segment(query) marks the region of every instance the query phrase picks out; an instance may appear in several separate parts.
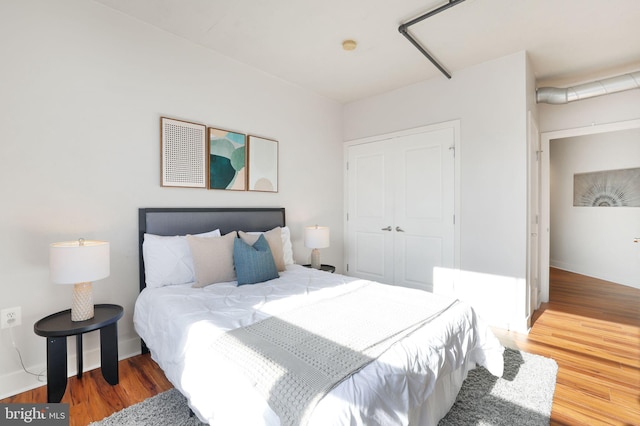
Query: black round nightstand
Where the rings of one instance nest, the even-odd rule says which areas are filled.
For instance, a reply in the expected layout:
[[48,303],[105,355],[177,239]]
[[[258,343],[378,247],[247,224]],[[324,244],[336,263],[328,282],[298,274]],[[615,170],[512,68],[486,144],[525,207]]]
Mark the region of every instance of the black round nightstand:
[[77,377],[81,379],[83,367],[82,334],[96,330],[100,330],[100,349],[102,374],[106,381],[112,385],[118,384],[118,355],[117,322],[123,315],[123,309],[120,305],[106,304],[99,304],[94,306],[94,317],[84,321],[71,321],[71,309],[53,314],[43,318],[34,324],[34,332],[38,335],[47,337],[47,402],[59,402],[62,398],[66,389],[67,379],[67,337],[75,335],[77,351]]
[[[336,268],[335,267],[335,266],[327,264],[321,264],[320,270],[332,273],[334,273]],[[309,268],[311,268],[311,264],[305,264],[301,266],[303,266]]]

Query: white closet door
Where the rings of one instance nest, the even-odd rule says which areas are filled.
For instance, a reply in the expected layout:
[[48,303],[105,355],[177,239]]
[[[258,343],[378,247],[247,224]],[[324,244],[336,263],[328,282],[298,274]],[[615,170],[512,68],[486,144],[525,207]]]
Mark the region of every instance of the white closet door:
[[393,203],[394,175],[393,160],[389,154],[389,149],[386,140],[349,147],[348,159],[348,216],[348,274],[355,276],[390,284],[394,283],[393,234],[392,230],[394,209]]
[[448,128],[426,133],[407,136],[393,140],[396,164],[394,228],[395,240],[394,284],[433,291],[433,268],[439,266],[454,267],[454,154],[451,149],[454,142],[453,128]]
[[455,142],[454,128],[445,128],[427,132],[350,146],[348,152],[347,188],[348,194],[347,249],[348,275],[432,291],[433,268],[437,266],[454,267],[454,153],[451,149]]

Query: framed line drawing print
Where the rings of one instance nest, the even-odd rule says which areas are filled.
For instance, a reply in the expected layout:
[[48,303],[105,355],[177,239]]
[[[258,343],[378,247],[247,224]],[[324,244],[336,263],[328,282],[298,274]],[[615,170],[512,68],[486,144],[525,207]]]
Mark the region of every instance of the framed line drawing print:
[[640,207],[640,168],[631,168],[629,169],[623,169],[581,173],[574,174],[574,195],[573,206],[606,207]]
[[248,162],[248,188],[250,191],[273,192],[278,192],[278,142],[274,140],[248,135]]
[[209,176],[209,189],[215,189],[245,191],[247,187],[246,170],[246,137],[244,134],[208,127]]
[[206,188],[206,166],[207,162],[206,151],[206,126],[199,124],[169,118],[161,117],[161,186],[172,187]]

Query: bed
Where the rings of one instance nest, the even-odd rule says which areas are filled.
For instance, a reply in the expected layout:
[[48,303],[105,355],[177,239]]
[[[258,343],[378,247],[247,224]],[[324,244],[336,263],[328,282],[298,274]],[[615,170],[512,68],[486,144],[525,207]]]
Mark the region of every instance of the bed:
[[[206,424],[290,425],[434,425],[449,411],[469,370],[481,364],[497,377],[503,374],[503,347],[469,305],[418,290],[401,288],[317,270],[294,264],[284,208],[139,208],[140,292],[135,305],[134,325],[143,342],[143,352],[148,350],[175,387],[187,398],[191,410]],[[275,264],[278,273],[271,279],[247,283],[244,253]],[[219,276],[215,284],[202,284],[205,273],[219,274],[228,249],[225,239],[233,235],[235,280]]]

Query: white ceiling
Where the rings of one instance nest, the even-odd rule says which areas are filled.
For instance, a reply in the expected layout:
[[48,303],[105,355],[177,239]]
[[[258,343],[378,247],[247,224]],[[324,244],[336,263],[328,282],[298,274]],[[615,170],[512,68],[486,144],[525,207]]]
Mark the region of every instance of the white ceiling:
[[[445,78],[398,30],[399,25],[444,4],[447,0],[95,0],[100,3],[297,85],[340,102],[353,101],[431,78]],[[528,52],[539,85],[569,85],[640,69],[640,0],[468,0],[411,27],[409,31],[454,77],[457,70],[523,50]],[[357,49],[347,53],[340,45],[345,38],[358,41]]]

